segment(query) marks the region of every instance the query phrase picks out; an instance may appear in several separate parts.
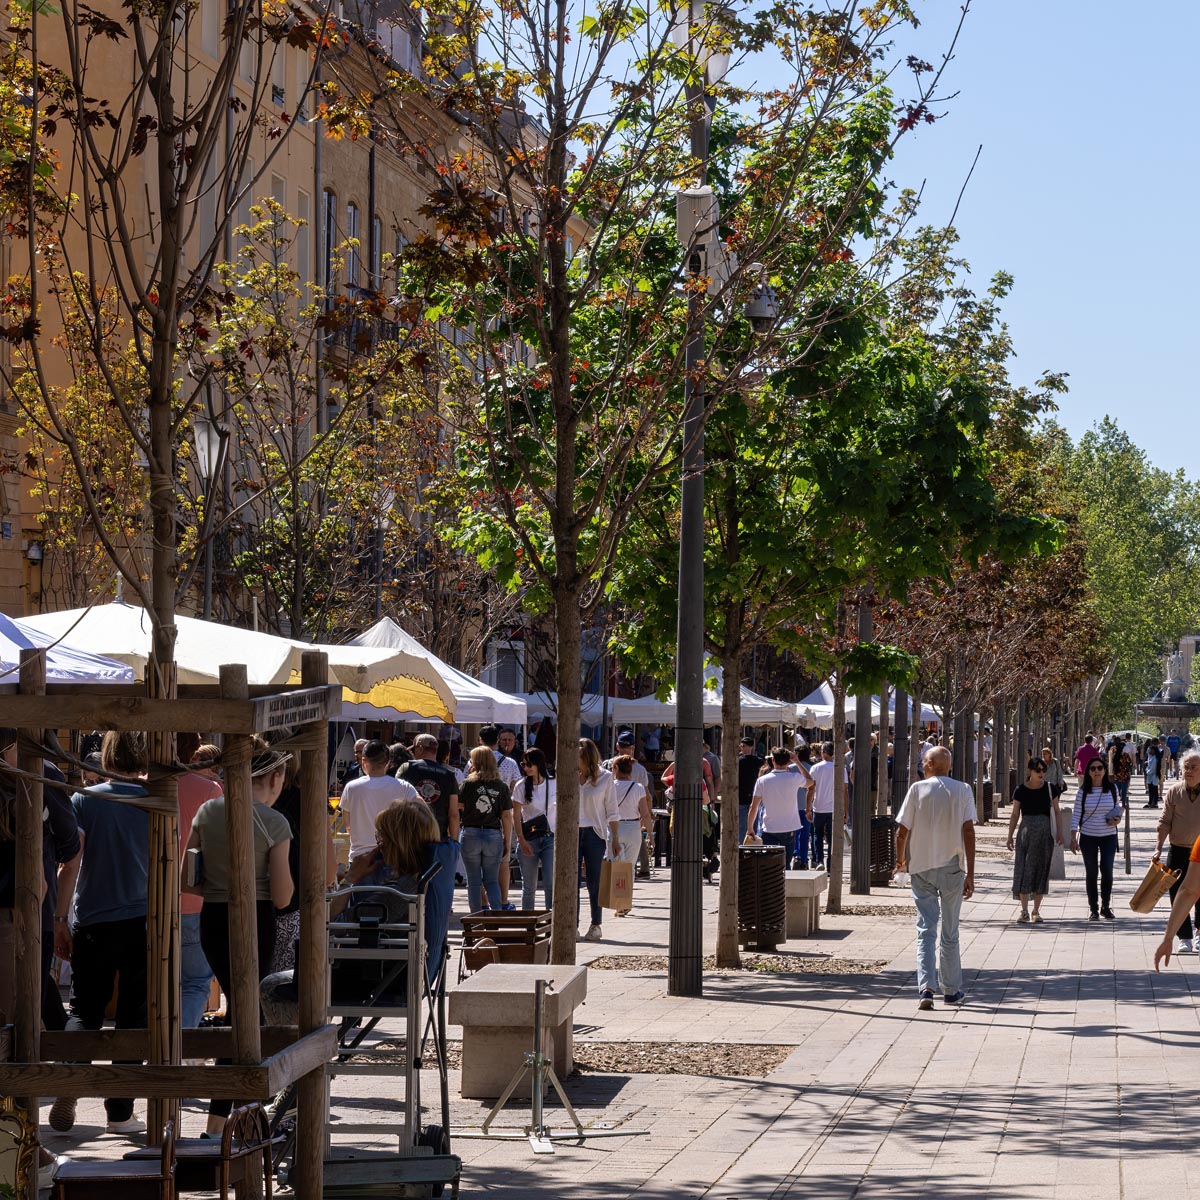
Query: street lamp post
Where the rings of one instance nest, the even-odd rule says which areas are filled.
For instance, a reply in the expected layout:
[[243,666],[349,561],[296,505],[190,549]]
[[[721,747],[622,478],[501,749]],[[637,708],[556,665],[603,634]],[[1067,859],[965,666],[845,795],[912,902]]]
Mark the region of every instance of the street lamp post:
[[710,126],[714,102],[710,88],[722,78],[728,66],[729,53],[714,48],[704,0],[689,0],[671,28],[672,39],[703,72],[703,79],[690,78],[686,93],[690,116],[691,155],[698,165],[698,186],[678,196],[679,236],[687,251],[688,313],[685,360],[676,679],[676,711],[674,827],[672,847],[668,969],[668,994],[697,997],[702,992],[702,843],[701,818],[703,801],[704,517],[704,430],[705,396],[699,375],[705,356],[705,290],[698,283],[718,247],[715,199],[706,184]]

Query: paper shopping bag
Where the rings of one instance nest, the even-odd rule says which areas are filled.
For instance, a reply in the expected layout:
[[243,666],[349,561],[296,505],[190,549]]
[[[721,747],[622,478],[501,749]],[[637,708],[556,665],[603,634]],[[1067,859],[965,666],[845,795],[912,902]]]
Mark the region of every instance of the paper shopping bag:
[[1133,911],[1144,914],[1152,912],[1156,904],[1161,898],[1179,878],[1179,872],[1170,870],[1157,861],[1152,860],[1143,880],[1129,901],[1129,906]]
[[632,906],[633,874],[633,864],[626,862],[615,862],[605,859],[602,864],[599,892],[600,907],[616,911],[629,910]]

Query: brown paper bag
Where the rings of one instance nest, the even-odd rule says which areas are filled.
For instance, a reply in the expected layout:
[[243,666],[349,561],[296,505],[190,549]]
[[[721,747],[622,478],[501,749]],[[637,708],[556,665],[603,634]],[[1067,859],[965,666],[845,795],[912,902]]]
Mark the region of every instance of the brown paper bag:
[[1143,880],[1129,901],[1129,906],[1133,911],[1144,914],[1152,912],[1158,901],[1165,895],[1180,876],[1180,872],[1169,870],[1159,861],[1152,861]]
[[617,911],[632,909],[633,873],[633,864],[626,862],[614,862],[605,858],[602,865],[598,899],[601,907]]

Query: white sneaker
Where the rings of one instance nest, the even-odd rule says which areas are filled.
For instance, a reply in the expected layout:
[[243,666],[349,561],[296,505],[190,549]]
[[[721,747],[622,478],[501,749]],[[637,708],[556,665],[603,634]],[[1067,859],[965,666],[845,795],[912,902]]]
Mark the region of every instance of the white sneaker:
[[144,1133],[146,1129],[145,1123],[134,1115],[128,1119],[119,1121],[108,1120],[105,1131],[110,1134],[129,1135]]
[[45,1190],[52,1187],[55,1174],[60,1164],[67,1161],[66,1157],[53,1156],[50,1161],[40,1166],[38,1170],[38,1190]]
[[1181,954],[1186,953],[1192,953],[1196,951],[1193,939],[1180,939],[1178,945],[1177,953]]
[[602,940],[602,927],[597,924],[591,924],[586,932],[581,939],[583,941],[596,942]]

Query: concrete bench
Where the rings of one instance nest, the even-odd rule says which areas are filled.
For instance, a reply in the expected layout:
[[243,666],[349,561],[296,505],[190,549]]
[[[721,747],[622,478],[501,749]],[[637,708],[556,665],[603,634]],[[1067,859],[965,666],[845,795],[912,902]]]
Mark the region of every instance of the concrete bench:
[[[549,1057],[560,1080],[565,1080],[573,1069],[573,1016],[576,1007],[583,1003],[587,992],[587,967],[495,963],[487,965],[449,994],[449,1023],[463,1027],[461,1094],[464,1099],[494,1099],[499,1097],[533,1046],[535,981],[545,979],[552,985],[545,994],[543,1052]],[[531,1098],[531,1080],[527,1075],[513,1095],[519,1098]]]
[[790,870],[785,872],[786,929],[788,940],[810,936],[819,931],[820,925],[819,919],[822,893],[828,889],[828,875],[824,869],[811,870]]

